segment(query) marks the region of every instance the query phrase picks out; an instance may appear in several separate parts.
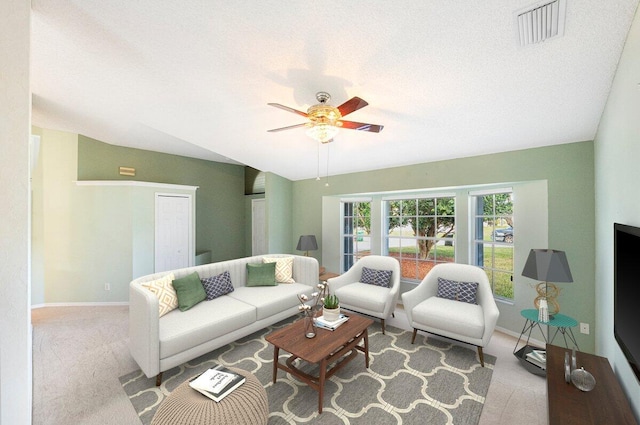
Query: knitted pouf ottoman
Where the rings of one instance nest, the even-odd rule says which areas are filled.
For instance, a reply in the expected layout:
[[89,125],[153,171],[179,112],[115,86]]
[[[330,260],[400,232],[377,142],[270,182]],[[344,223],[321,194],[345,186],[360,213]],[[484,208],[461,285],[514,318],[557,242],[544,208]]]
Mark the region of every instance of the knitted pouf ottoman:
[[246,377],[246,381],[223,399],[219,402],[215,402],[191,388],[187,380],[180,385],[162,402],[153,418],[151,425],[203,425],[207,424],[226,425],[267,425],[269,411],[266,391],[254,375],[241,369],[229,368],[231,370]]

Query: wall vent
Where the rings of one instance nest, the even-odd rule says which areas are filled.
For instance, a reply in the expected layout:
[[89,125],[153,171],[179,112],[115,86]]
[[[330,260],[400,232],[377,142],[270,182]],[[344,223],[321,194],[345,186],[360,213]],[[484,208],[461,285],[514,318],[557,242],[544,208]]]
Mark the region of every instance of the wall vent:
[[516,25],[520,46],[524,46],[543,42],[548,39],[564,35],[565,18],[566,8],[566,0],[556,0],[536,3],[525,8],[515,12]]

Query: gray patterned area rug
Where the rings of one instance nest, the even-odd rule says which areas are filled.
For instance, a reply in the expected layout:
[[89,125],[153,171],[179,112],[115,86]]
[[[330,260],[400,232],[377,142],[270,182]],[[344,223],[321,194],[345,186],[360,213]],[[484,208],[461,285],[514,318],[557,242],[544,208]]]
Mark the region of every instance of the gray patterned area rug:
[[370,367],[367,371],[361,353],[338,372],[325,385],[323,414],[317,414],[318,393],[284,371],[279,370],[277,382],[272,384],[273,347],[263,338],[275,329],[289,324],[294,318],[269,327],[182,365],[164,372],[162,386],[155,387],[155,378],[147,379],[140,370],[120,377],[120,382],[144,425],[150,424],[156,409],[167,395],[180,384],[216,363],[243,369],[256,375],[266,389],[270,407],[269,425],[310,423],[315,424],[448,424],[473,425],[478,423],[495,364],[495,357],[485,354],[485,368],[481,367],[475,349],[464,347],[451,342],[419,334],[412,346],[410,332],[387,326],[385,336],[381,332],[380,324],[376,322],[369,329]]

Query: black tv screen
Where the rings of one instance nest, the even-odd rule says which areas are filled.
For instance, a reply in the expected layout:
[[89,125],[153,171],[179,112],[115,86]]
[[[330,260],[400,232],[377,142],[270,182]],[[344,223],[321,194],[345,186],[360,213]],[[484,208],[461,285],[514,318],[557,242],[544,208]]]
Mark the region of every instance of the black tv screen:
[[627,359],[638,380],[640,380],[640,241],[640,228],[622,224],[614,223],[614,336]]

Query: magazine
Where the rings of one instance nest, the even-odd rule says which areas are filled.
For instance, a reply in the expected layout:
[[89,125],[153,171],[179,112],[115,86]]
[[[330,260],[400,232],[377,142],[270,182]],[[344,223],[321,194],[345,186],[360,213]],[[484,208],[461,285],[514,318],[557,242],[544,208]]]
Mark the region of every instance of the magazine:
[[332,321],[328,321],[321,316],[314,318],[315,325],[318,327],[329,330],[334,330],[342,324],[348,320],[348,316],[344,315],[345,314],[340,314],[339,319]]
[[531,363],[543,369],[546,369],[546,356],[541,358],[540,353],[533,352],[537,350],[535,350],[526,354],[526,360]]
[[218,365],[207,370],[201,374],[193,378],[189,381],[189,385],[195,390],[217,402],[220,401],[234,390],[245,382],[245,377],[232,371],[222,365]]

